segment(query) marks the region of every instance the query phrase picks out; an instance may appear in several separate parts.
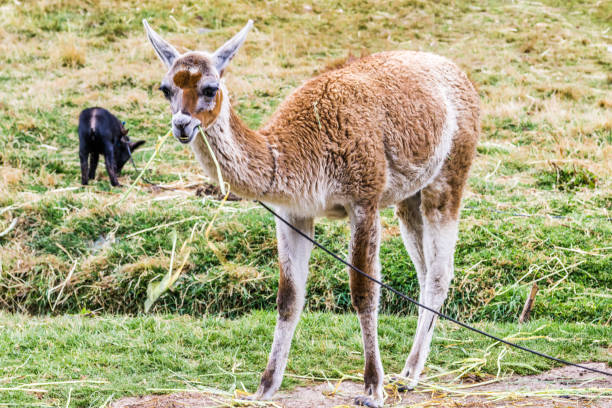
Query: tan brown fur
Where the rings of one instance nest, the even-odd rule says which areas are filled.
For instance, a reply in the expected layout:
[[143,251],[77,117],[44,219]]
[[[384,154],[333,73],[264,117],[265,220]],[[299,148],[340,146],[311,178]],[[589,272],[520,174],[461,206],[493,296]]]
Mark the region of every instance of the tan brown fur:
[[196,72],[192,74],[189,70],[184,69],[179,71],[173,76],[173,80],[176,86],[180,88],[187,89],[192,89],[196,87],[198,82],[202,77],[202,72]]
[[184,111],[189,114],[198,118],[202,123],[204,128],[206,128],[212,124],[217,118],[220,112],[222,104],[223,96],[222,92],[219,90],[215,96],[215,107],[211,111],[206,110],[198,111],[196,110],[197,100],[198,97],[196,88],[202,76],[201,72],[192,73],[186,69],[177,72],[174,75],[173,80],[174,84],[183,90],[183,95],[182,106]]
[[[270,194],[280,201],[291,197],[315,174],[336,179],[340,182],[336,194],[356,199],[380,200],[385,181],[385,167],[390,165],[406,173],[406,179],[415,174],[410,167],[423,164],[428,160],[439,141],[445,114],[440,108],[439,98],[423,85],[424,69],[416,66],[411,74],[398,72],[392,67],[386,72],[375,68],[387,58],[386,54],[377,54],[352,63],[347,67],[325,73],[306,83],[284,103],[259,133],[263,139],[277,146],[278,150],[286,153],[278,160],[279,171],[294,175],[283,184],[280,180]],[[403,112],[389,116],[399,106],[404,107]],[[474,144],[477,137],[471,125],[472,140]],[[454,166],[470,168],[468,162]],[[463,145],[467,141],[457,140],[455,144]],[[472,94],[471,105],[477,97]],[[322,166],[326,174],[319,174]],[[398,159],[392,162],[390,154]],[[470,86],[468,81],[462,87]]]
[[[222,105],[223,99],[223,93],[219,90],[215,97],[215,108],[211,111],[203,111],[195,113],[193,116],[197,117],[202,123],[203,127],[206,128],[210,126],[216,120],[220,113]],[[193,92],[191,97],[194,98],[193,94],[196,92]]]
[[[406,247],[417,268],[422,302],[437,310],[444,302],[453,273],[453,258],[461,198],[474,154],[479,132],[479,99],[470,81],[451,61],[432,54],[404,51],[377,53],[357,59],[350,56],[304,84],[291,94],[259,131],[249,130],[232,109],[222,80],[219,91],[220,98],[209,110],[216,119],[211,123],[199,113],[192,113],[201,123],[219,161],[224,178],[240,196],[265,201],[274,205],[296,224],[312,233],[313,217],[349,215],[351,223],[350,261],[370,276],[380,277],[379,251],[380,239],[379,209],[396,203]],[[308,261],[311,245],[282,224],[277,222],[280,268],[278,300],[279,315],[271,354],[257,394],[257,398],[269,398],[280,386],[294,330],[303,305]],[[356,399],[357,404],[381,406],[383,371],[377,344],[377,316],[379,288],[361,275],[349,270],[352,301],[360,320],[364,343],[366,396]],[[206,81],[219,80],[228,60],[232,58],[248,31],[249,25],[213,54],[191,53],[176,58],[166,76],[171,78],[183,71],[174,82],[183,94],[182,106],[172,104],[177,120],[186,121],[179,109],[195,112],[198,101],[197,87]],[[431,312],[420,312],[413,347],[402,372],[415,385],[428,355],[435,317]],[[192,148],[208,174],[215,178],[214,167],[200,136],[193,138]],[[161,58],[166,61],[172,50],[149,30],[149,35]],[[195,81],[191,79],[197,73],[202,74]]]

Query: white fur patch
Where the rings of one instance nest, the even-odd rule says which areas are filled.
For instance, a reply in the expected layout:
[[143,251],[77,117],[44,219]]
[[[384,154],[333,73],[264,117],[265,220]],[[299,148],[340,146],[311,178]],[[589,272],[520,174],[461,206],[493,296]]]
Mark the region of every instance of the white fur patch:
[[[392,204],[399,202],[413,195],[428,185],[439,173],[452,147],[454,137],[458,129],[456,100],[451,87],[446,84],[446,79],[442,77],[442,74],[438,73],[439,78],[436,78],[435,86],[440,97],[444,104],[445,112],[445,118],[439,144],[435,148],[432,156],[429,160],[426,165],[421,167],[413,166],[410,172],[412,177],[407,178],[406,175],[388,167],[386,170],[386,185],[381,202],[381,207],[385,207]],[[436,56],[432,54],[423,54],[437,59],[446,60],[441,57]],[[392,156],[392,160],[394,156],[392,152],[386,152]]]
[[97,114],[98,110],[96,109],[95,108],[92,112],[90,127],[91,130],[93,130],[96,128],[97,122]]
[[[277,220],[277,233],[279,260],[282,266],[282,272],[285,279],[291,282],[295,290],[292,304],[286,304],[289,310],[284,311],[284,319],[279,315],[275,330],[274,338],[269,358],[268,366],[265,372],[274,372],[270,379],[269,388],[265,389],[260,388],[257,393],[258,398],[270,398],[280,386],[287,362],[293,336],[296,327],[303,307],[308,271],[308,263],[313,245],[282,222]],[[297,228],[312,236],[314,225],[312,219],[302,219],[293,217],[279,209],[284,218],[288,218]]]
[[[450,283],[453,277],[453,258],[458,230],[458,221],[452,220],[444,223],[439,220],[430,221],[425,218],[423,228],[423,247],[427,272],[425,286],[422,290],[420,298],[424,304],[439,312],[447,296]],[[414,387],[418,381],[428,356],[435,323],[437,317],[429,311],[423,311],[419,319],[411,351],[401,375],[409,377],[411,382],[410,386]]]

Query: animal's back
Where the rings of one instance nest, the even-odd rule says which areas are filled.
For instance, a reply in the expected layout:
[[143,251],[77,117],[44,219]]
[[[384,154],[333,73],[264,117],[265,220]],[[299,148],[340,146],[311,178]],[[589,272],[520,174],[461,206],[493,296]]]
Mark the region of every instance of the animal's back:
[[391,204],[420,189],[439,171],[457,136],[477,138],[477,132],[463,130],[478,128],[478,96],[467,76],[453,63],[444,57],[422,52],[396,51],[374,54],[360,59],[338,69],[324,73],[308,81],[289,96],[262,130],[263,134],[276,135],[280,151],[289,151],[293,153],[279,158],[279,167],[300,168],[305,180],[313,173],[341,183],[334,183],[345,190],[332,193],[375,197],[382,196],[383,205]]
[[91,107],[82,111],[79,116],[79,134],[82,134],[93,141],[93,140],[102,136],[107,138],[113,142],[121,136],[119,131],[121,126],[119,120],[106,109],[99,107]]

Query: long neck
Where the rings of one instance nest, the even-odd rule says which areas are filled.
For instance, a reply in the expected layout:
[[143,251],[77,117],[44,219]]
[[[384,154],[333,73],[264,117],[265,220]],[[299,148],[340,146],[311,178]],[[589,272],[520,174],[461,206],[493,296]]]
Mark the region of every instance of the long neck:
[[[275,169],[275,160],[266,138],[259,133],[248,128],[236,114],[231,106],[227,90],[222,86],[222,91],[224,95],[220,112],[216,120],[205,132],[212,149],[219,163],[224,180],[230,184],[231,190],[244,198],[261,199],[267,194],[274,177]],[[202,135],[198,133],[191,145],[196,157],[213,180],[217,180],[217,171]]]

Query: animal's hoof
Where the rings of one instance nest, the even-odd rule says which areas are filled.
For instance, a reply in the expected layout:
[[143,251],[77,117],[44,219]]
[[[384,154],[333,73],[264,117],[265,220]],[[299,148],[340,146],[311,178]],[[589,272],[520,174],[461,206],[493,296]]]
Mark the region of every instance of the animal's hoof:
[[413,391],[415,387],[415,385],[412,381],[396,377],[392,377],[391,380],[391,384],[392,384],[396,387],[398,392],[406,392]]
[[241,396],[241,399],[252,401],[264,401],[269,400],[272,398],[273,394],[262,392],[263,391],[259,390],[253,394],[248,394]]
[[382,403],[377,402],[372,398],[368,396],[360,396],[355,398],[355,405],[359,406],[363,406],[371,408],[382,408]]

